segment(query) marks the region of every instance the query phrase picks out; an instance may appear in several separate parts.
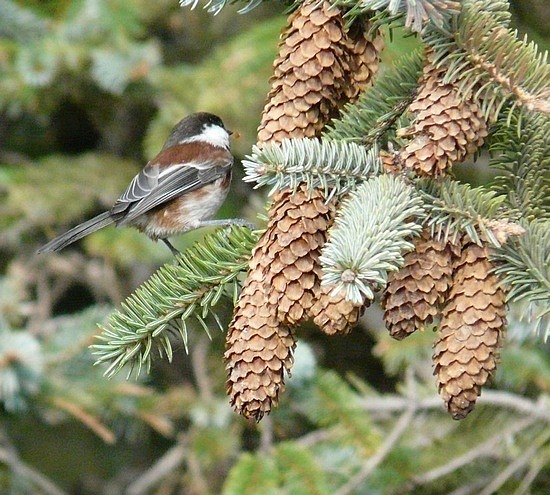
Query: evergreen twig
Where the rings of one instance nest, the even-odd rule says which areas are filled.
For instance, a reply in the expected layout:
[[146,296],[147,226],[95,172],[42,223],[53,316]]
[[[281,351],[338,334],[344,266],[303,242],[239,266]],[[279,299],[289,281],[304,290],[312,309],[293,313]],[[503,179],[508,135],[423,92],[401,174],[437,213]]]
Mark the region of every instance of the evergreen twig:
[[289,188],[295,190],[300,184],[305,183],[310,189],[319,188],[323,189],[327,198],[344,193],[356,187],[357,183],[381,172],[381,165],[376,147],[367,149],[354,143],[303,138],[305,139],[287,139],[279,143],[265,143],[262,148],[254,146],[251,155],[247,156],[243,163],[246,173],[244,180],[248,182],[257,182],[256,187],[271,185],[270,195],[276,190]]
[[355,303],[362,303],[365,298],[372,300],[374,296],[374,291],[386,285],[388,272],[396,270],[402,266],[404,253],[414,248],[409,238],[421,231],[420,219],[424,213],[420,198],[412,186],[408,185],[399,178],[385,174],[371,179],[360,186],[345,200],[331,232],[330,240],[325,244],[320,258],[324,272],[322,283],[329,286],[334,286],[333,293],[337,293],[344,289],[347,299]]
[[517,31],[512,31],[508,27],[510,17],[508,1],[502,0],[464,0],[460,15],[452,18],[445,30],[432,26],[424,35],[424,40],[435,53],[435,65],[443,65],[448,69],[443,82],[453,82],[465,97],[475,92],[476,100],[480,101],[484,114],[488,120],[497,118],[501,109],[510,101],[509,112],[515,111],[518,106],[528,110],[550,114],[550,66],[547,62],[547,52],[540,52],[536,44],[517,37]]
[[495,246],[500,246],[501,242],[492,229],[492,220],[501,219],[509,219],[517,215],[505,206],[505,198],[490,190],[483,187],[474,188],[467,184],[462,184],[451,179],[446,179],[441,181],[422,179],[417,182],[418,189],[423,200],[426,211],[425,223],[431,230],[434,237],[441,238],[455,242],[462,233],[466,233],[473,242],[481,244],[480,233]]
[[498,264],[495,272],[509,288],[507,296],[509,301],[519,301],[525,299],[531,304],[531,319],[535,321],[537,330],[546,340],[550,334],[550,266],[550,220],[540,219],[524,224],[525,232],[522,236],[505,244],[495,251],[493,259]]
[[387,71],[376,80],[374,85],[363,92],[357,101],[344,107],[339,118],[327,126],[327,130],[324,134],[325,139],[353,141],[370,146],[378,142],[384,137],[385,141],[389,139],[388,132],[405,111],[414,98],[424,62],[424,57],[421,51],[416,51],[409,55],[405,55],[395,62],[393,69]]
[[187,344],[187,333],[186,320],[193,315],[208,334],[209,328],[205,321],[210,314],[219,326],[219,321],[212,309],[231,285],[236,292],[237,276],[247,269],[247,262],[252,248],[257,240],[257,234],[242,227],[232,227],[229,231],[222,229],[208,235],[178,257],[176,265],[168,264],[160,268],[157,272],[122,303],[121,308],[110,315],[107,325],[101,328],[102,332],[98,337],[102,343],[91,346],[98,357],[96,363],[110,363],[104,374],[110,377],[116,374],[127,363],[131,365],[130,374],[135,365],[139,376],[142,366],[150,370],[152,349],[156,347],[161,355],[171,360],[173,350],[169,335],[171,330],[180,335],[185,345]]
[[508,201],[512,207],[518,210],[525,219],[530,220],[537,218],[550,219],[550,118],[540,114],[529,114],[522,118],[522,130],[518,132],[519,118],[513,118],[511,122],[506,119],[501,118],[496,124],[491,137],[490,151],[492,152],[491,166],[503,173],[493,181],[493,189],[506,196]]
[[[206,0],[204,3],[203,8],[209,12],[215,15],[221,12],[222,9],[228,5],[232,5],[238,3],[244,2],[246,0]],[[263,0],[247,0],[247,3],[244,7],[240,8],[238,12],[242,14],[246,14],[262,3]],[[196,8],[200,0],[180,0],[180,7],[190,7],[192,10]]]
[[405,26],[416,32],[420,32],[427,21],[438,25],[442,24],[445,18],[458,12],[459,2],[450,0],[363,0],[359,2],[355,0],[332,0],[335,5],[342,6],[350,9],[349,16],[354,18],[378,10],[382,10],[388,13],[392,19],[399,15],[403,17]]

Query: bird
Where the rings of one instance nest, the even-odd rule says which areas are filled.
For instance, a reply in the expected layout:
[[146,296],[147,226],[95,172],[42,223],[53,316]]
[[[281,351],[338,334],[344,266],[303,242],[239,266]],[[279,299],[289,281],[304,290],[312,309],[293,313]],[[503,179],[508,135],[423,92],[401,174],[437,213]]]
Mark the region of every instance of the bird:
[[55,238],[37,250],[37,253],[55,252],[96,231],[111,224],[122,226],[133,226],[155,241],[160,240],[165,243],[175,256],[181,253],[167,239],[174,235],[209,226],[243,225],[253,228],[251,223],[243,219],[212,220],[228,194],[234,159],[231,153],[229,139],[233,133],[226,128],[220,117],[206,112],[198,112],[185,117],[175,125],[159,153],[147,163],[140,173],[136,175],[110,209],[76,226]]

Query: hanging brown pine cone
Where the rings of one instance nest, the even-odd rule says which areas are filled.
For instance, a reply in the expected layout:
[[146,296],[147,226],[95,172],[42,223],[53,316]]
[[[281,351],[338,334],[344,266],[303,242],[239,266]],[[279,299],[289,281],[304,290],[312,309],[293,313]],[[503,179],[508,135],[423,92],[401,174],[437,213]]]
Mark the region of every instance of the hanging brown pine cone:
[[[279,392],[284,388],[284,371],[289,372],[292,362],[292,352],[295,342],[289,328],[312,316],[310,310],[320,286],[320,269],[318,260],[321,248],[326,240],[326,232],[334,219],[334,203],[326,204],[320,191],[308,192],[301,186],[295,193],[284,191],[277,193],[270,209],[268,226],[252,256],[249,273],[230,325],[225,356],[228,375],[227,385],[232,404],[239,413],[258,420],[277,403]],[[345,25],[341,11],[327,2],[311,1],[303,3],[289,18],[289,25],[284,32],[275,63],[271,89],[258,132],[258,143],[317,136],[328,120],[335,116],[341,106],[365,87],[378,67],[378,54],[382,41],[378,34],[373,40],[367,39],[363,26],[350,31]],[[344,301],[343,310],[348,311],[349,304]],[[349,320],[355,322],[357,318],[354,312]]]
[[419,92],[409,108],[416,116],[410,129],[402,129],[400,135],[411,138],[407,145],[392,159],[396,168],[413,170],[420,175],[436,177],[445,176],[454,163],[462,162],[468,154],[475,152],[483,143],[488,133],[486,120],[479,106],[473,97],[461,98],[455,85],[450,83],[441,82],[448,69],[447,67],[436,68],[433,64],[433,53],[429,53],[423,72]]
[[303,186],[294,194],[287,190],[278,194],[273,208],[274,212],[269,223],[268,233],[270,240],[268,247],[263,255],[272,260],[269,266],[271,285],[268,301],[274,307],[281,322],[293,326],[307,319],[307,314],[314,301],[313,289],[318,282],[318,258],[320,250],[325,241],[325,234],[332,222],[333,214],[333,204],[326,204],[320,194],[314,191],[310,198]]
[[404,265],[399,271],[390,273],[387,285],[383,294],[382,302],[385,324],[393,338],[401,340],[419,329],[423,329],[432,323],[435,316],[439,314],[440,306],[446,296],[450,285],[453,267],[453,254],[457,255],[457,247],[444,241],[432,238],[428,229],[425,229],[420,237],[414,239],[415,249],[404,256]]
[[346,29],[342,11],[326,1],[311,0],[303,3],[289,18],[289,25],[284,31],[275,63],[271,89],[258,131],[258,142],[281,141],[286,138],[316,137],[326,123],[337,114],[343,104],[356,98],[361,90],[367,86],[378,69],[380,52],[383,45],[383,39],[378,33],[372,37],[367,36],[368,24],[359,22]]
[[247,418],[251,418],[257,421],[270,412],[272,407],[277,405],[279,393],[284,390],[284,373],[290,373],[293,360],[292,353],[296,344],[295,339],[289,327],[282,324],[268,303],[267,298],[271,281],[266,279],[270,273],[270,263],[274,260],[266,255],[266,243],[269,239],[262,237],[252,254],[249,276],[241,292],[239,302],[227,334],[226,351],[224,355],[228,374],[227,389],[231,404],[235,410]]
[[365,309],[369,306],[371,301],[367,299],[364,304],[355,304],[346,300],[343,292],[335,296],[330,294],[331,288],[324,286],[320,286],[316,294],[316,302],[311,308],[309,312],[314,324],[322,330],[326,335],[345,334],[349,333],[356,324]]
[[270,411],[272,406],[277,404],[279,392],[284,390],[284,371],[290,372],[295,341],[290,328],[303,320],[313,301],[312,287],[317,282],[311,253],[318,251],[324,242],[324,234],[332,219],[330,208],[320,197],[309,198],[302,188],[295,195],[288,191],[277,193],[276,200],[270,208],[268,227],[252,254],[249,273],[236,308],[234,317],[229,328],[225,357],[228,374],[228,391],[233,406],[239,413],[257,420]]
[[230,396],[230,402],[234,409],[245,417],[258,421],[278,403],[278,395],[285,389],[284,374],[289,373],[293,362],[292,352],[295,346],[295,339],[290,329],[281,325],[269,312],[267,305],[258,307],[255,303],[256,299],[250,291],[253,285],[248,285],[241,297],[243,311],[234,318],[227,337],[227,349],[225,353],[226,367],[228,371],[227,391]]
[[440,394],[444,400],[450,413],[454,419],[462,419],[473,409],[482,387],[495,371],[505,323],[505,296],[496,276],[490,272],[493,267],[488,258],[488,248],[469,242],[463,248],[461,256],[456,264],[449,296],[443,311],[439,337],[435,344],[433,356]]

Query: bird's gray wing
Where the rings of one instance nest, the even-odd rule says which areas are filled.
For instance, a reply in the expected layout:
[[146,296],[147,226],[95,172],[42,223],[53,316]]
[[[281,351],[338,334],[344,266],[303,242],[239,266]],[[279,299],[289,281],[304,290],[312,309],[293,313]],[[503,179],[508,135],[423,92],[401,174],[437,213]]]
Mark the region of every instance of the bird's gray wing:
[[117,201],[111,211],[115,216],[119,216],[118,225],[126,225],[136,218],[154,208],[225,176],[232,165],[233,160],[228,158],[223,160],[217,159],[210,162],[194,162],[170,165],[161,169],[158,164],[152,163],[147,165],[132,181],[126,190]]

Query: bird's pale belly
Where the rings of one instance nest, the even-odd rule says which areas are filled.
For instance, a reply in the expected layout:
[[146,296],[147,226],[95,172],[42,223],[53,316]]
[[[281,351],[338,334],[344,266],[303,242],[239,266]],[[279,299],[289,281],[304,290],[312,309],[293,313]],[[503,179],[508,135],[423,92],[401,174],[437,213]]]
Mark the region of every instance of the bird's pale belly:
[[134,224],[138,229],[153,239],[161,239],[198,228],[201,222],[212,218],[216,213],[226,198],[229,188],[229,181],[224,177],[212,183],[161,206],[137,219]]

